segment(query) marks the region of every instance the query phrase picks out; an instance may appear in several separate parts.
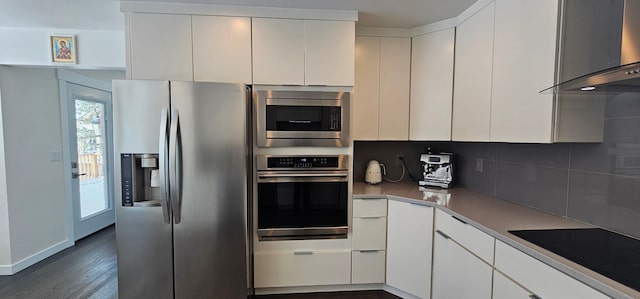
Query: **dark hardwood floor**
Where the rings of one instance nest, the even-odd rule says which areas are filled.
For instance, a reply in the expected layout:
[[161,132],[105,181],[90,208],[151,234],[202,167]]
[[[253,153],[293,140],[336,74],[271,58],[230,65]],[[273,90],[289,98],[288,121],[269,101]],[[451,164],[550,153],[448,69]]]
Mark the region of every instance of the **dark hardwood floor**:
[[[75,246],[64,250],[12,276],[0,276],[0,299],[40,299],[79,298],[110,299],[117,298],[117,277],[115,227],[111,226],[77,242]],[[363,291],[359,292],[344,292],[250,296],[255,299],[376,299],[393,299],[397,297],[383,291]]]
[[117,298],[117,278],[115,230],[113,225],[77,242],[75,246],[64,250],[12,276],[0,276],[0,298],[45,298],[49,299],[66,298],[87,298],[104,299]]

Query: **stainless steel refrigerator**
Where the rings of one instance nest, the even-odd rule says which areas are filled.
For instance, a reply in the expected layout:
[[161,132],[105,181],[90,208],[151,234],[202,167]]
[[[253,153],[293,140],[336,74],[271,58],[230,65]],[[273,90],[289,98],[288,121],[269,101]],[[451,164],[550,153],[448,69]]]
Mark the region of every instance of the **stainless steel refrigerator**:
[[116,228],[119,298],[247,298],[247,207],[249,156],[247,121],[250,93],[243,84],[133,80],[113,80],[115,161],[116,193]]

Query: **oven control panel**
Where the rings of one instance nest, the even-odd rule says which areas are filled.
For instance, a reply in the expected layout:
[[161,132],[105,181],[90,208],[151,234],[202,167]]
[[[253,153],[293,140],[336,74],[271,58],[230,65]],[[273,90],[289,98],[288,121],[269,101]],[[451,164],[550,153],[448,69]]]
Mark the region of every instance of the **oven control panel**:
[[299,156],[291,157],[279,156],[277,157],[268,157],[267,162],[268,168],[335,168],[339,168],[339,157],[335,156]]

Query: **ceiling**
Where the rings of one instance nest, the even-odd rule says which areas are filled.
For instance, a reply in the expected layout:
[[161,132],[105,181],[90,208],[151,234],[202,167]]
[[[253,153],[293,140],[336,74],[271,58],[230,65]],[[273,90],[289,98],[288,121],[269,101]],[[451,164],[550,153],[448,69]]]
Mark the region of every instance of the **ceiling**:
[[[477,0],[323,0],[141,0],[135,0],[139,2],[158,2],[203,3],[227,5],[314,9],[345,10],[354,10],[359,11],[359,20],[355,25],[362,27],[412,28],[457,16]],[[124,24],[123,17],[119,10],[119,0],[0,0],[0,27],[31,27],[68,28],[94,30],[123,30]]]

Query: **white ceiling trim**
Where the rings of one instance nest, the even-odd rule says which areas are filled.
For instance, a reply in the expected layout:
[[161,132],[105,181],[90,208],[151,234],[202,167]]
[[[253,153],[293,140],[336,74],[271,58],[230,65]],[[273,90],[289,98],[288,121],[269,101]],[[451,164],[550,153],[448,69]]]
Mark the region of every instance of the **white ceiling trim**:
[[396,28],[390,28],[368,27],[355,27],[355,36],[362,36],[385,37],[404,37],[408,38],[412,37],[412,29]]
[[276,18],[326,20],[358,21],[358,11],[350,10],[333,10],[311,9],[286,8],[270,7],[234,6],[225,5],[205,4],[166,3],[150,2],[120,2],[120,8],[121,12],[126,13],[136,12],[147,13],[155,13],[178,14],[230,16]]

